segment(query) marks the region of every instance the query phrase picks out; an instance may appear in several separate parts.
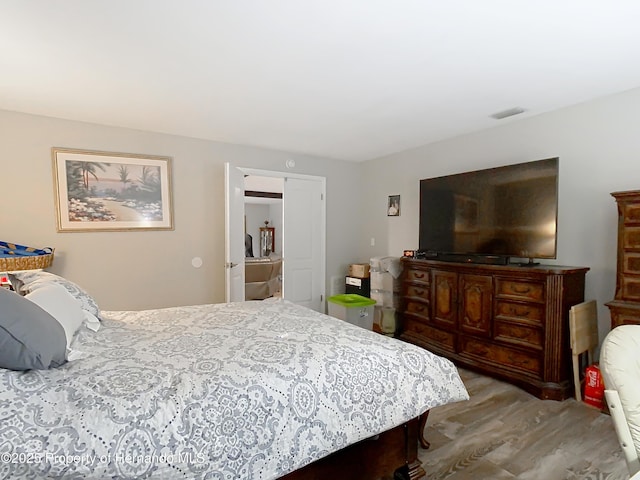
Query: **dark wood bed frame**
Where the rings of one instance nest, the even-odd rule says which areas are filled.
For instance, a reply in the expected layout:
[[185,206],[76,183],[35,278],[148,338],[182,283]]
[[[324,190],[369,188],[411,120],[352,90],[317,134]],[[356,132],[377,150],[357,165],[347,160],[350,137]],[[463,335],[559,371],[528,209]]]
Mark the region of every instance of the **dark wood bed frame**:
[[281,478],[285,480],[325,480],[329,478],[342,478],[352,480],[388,480],[392,479],[413,480],[425,477],[426,473],[417,457],[418,443],[424,448],[428,448],[429,444],[423,436],[424,429],[429,412],[393,429],[384,432],[375,438],[362,441],[345,448]]

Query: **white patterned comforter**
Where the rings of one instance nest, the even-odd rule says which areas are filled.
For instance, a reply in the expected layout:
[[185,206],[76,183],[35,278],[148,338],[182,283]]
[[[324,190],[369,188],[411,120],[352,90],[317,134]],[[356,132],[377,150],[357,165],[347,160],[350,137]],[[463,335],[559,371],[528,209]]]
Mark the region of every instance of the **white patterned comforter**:
[[347,445],[388,430],[436,406],[469,398],[453,363],[420,348],[370,332],[282,300],[180,307],[138,312],[103,312],[102,328],[96,333],[83,327],[71,346],[84,357],[48,371],[16,372],[0,369],[0,479],[29,478],[108,478],[275,479]]

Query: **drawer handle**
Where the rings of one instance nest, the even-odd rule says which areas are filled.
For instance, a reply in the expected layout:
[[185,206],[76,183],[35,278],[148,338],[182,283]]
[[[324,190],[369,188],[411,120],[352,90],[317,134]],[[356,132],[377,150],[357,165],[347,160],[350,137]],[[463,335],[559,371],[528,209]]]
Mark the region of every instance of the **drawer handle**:
[[425,293],[426,292],[422,289],[415,289],[414,292],[417,296],[423,296]]
[[420,279],[424,278],[425,274],[421,272],[414,272],[414,277]]
[[419,312],[423,312],[425,309],[426,308],[422,305],[416,305],[415,308],[416,311]]
[[482,356],[488,356],[489,352],[488,348],[476,345],[474,346],[470,346],[468,350],[470,352],[469,353]]
[[527,332],[514,331],[510,331],[509,334],[511,336],[515,338],[526,340],[528,340],[530,336],[531,335]]
[[513,285],[512,287],[513,289],[516,293],[525,294],[530,292],[531,290],[530,286],[523,286]]
[[516,307],[511,307],[510,309],[510,313],[517,316],[523,316],[528,317],[531,312],[531,310],[527,309],[520,310]]

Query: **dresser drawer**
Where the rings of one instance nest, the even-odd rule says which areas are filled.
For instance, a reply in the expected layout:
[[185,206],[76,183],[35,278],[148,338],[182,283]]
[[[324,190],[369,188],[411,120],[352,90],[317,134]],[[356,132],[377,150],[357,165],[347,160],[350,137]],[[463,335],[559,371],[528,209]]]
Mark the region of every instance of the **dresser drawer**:
[[498,278],[496,282],[496,295],[529,300],[541,301],[544,300],[544,284],[541,283],[523,280],[514,280]]
[[403,325],[403,332],[410,332],[420,337],[425,343],[432,343],[443,349],[452,353],[455,351],[455,344],[456,334],[441,330],[412,319],[406,319]]
[[625,274],[631,274],[640,275],[640,253],[632,252],[623,252],[622,254],[623,270]]
[[429,290],[428,286],[422,286],[410,284],[405,285],[406,291],[406,297],[413,297],[427,299],[429,298]]
[[625,300],[640,301],[640,277],[635,277],[627,276],[622,278],[622,299]]
[[496,305],[496,318],[511,318],[524,320],[536,325],[542,325],[545,313],[545,309],[543,304],[525,303],[521,303],[504,300],[497,300]]
[[496,340],[525,347],[533,348],[537,350],[542,350],[543,344],[543,334],[542,329],[533,326],[502,321],[495,321],[494,339]]
[[610,304],[606,304],[610,307],[611,321],[611,328],[614,328],[620,325],[627,324],[636,325],[640,324],[640,317],[637,313],[633,311],[629,311],[623,308],[618,308]]
[[460,336],[460,356],[474,358],[483,362],[490,362],[512,370],[516,370],[541,377],[541,362],[539,354],[535,353],[528,353],[523,351],[489,342],[485,342],[472,337]]
[[640,226],[633,226],[635,227],[626,226],[622,234],[623,249],[638,249],[640,246]]
[[637,203],[625,203],[622,212],[623,220],[626,225],[640,224],[640,205]]
[[405,313],[414,315],[419,317],[425,321],[430,321],[429,305],[428,303],[420,302],[409,299],[406,299],[405,308]]
[[429,272],[424,270],[415,269],[409,268],[406,272],[405,276],[405,280],[411,282],[418,282],[426,284],[429,284]]

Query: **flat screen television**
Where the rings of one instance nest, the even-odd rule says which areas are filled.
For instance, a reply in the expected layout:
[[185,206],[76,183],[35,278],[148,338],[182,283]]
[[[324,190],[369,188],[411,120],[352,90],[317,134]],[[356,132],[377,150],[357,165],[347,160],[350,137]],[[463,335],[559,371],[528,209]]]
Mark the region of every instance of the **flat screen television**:
[[472,262],[476,259],[480,262],[488,258],[499,258],[498,263],[508,263],[510,257],[529,259],[556,259],[558,192],[558,157],[530,162],[420,180],[420,210],[419,247],[422,255],[456,261],[460,260]]

